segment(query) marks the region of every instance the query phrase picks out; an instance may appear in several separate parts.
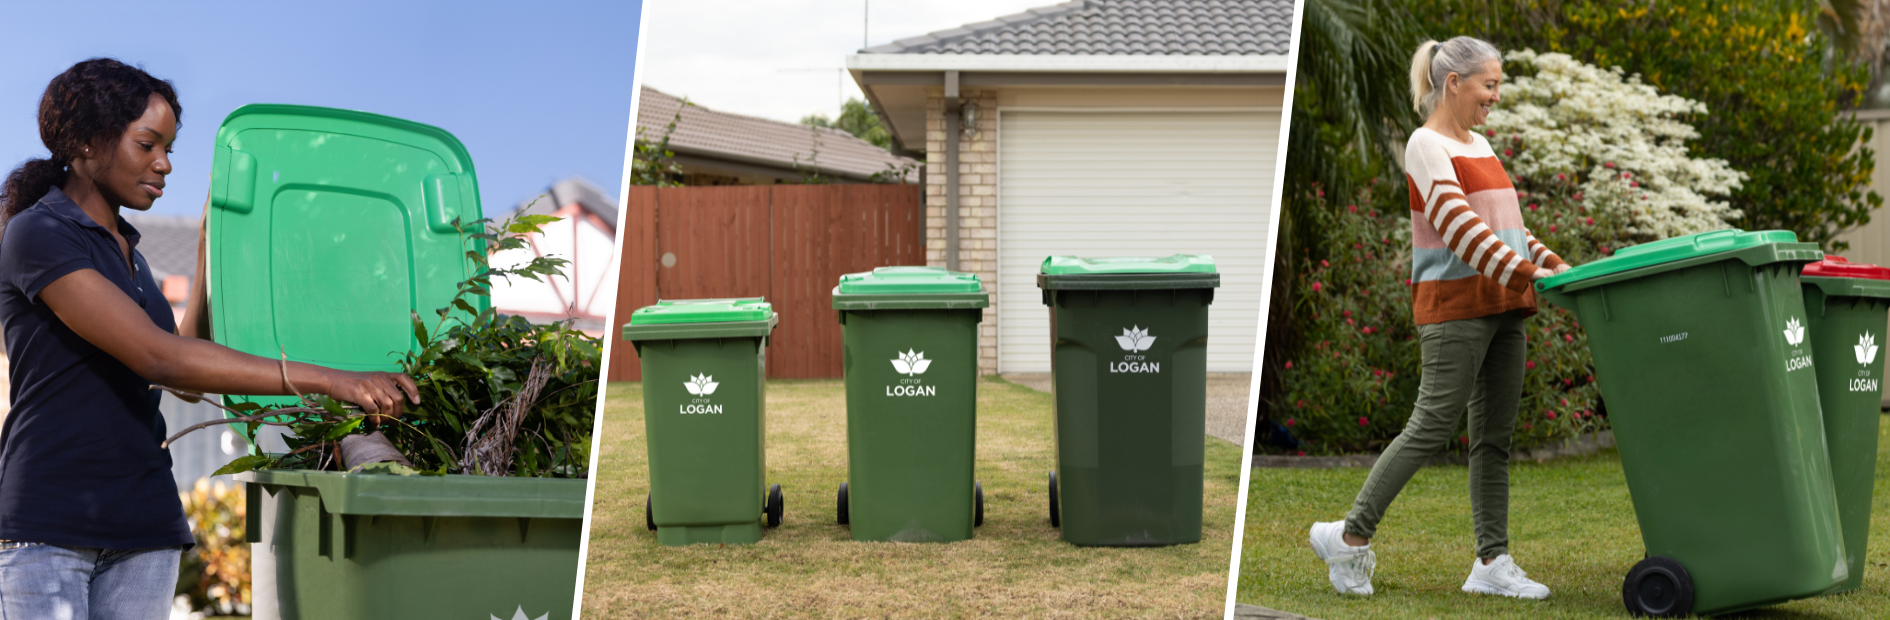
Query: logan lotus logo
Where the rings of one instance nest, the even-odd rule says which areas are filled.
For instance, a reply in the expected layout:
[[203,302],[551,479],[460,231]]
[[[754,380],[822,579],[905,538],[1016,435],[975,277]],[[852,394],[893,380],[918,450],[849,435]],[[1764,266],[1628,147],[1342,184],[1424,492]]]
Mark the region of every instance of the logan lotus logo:
[[909,351],[899,354],[898,358],[891,361],[897,371],[902,374],[909,376],[914,376],[925,373],[932,360],[924,359],[924,352]]
[[706,375],[695,375],[684,385],[691,395],[706,397],[713,394],[719,384],[713,381],[713,377]]
[[886,385],[886,397],[902,397],[911,396],[928,397],[936,395],[936,385],[927,385],[917,376],[925,373],[932,361],[924,358],[924,353],[910,349],[891,361],[897,372],[906,376],[898,381],[899,385]]
[[1148,356],[1138,354],[1150,349],[1157,338],[1149,334],[1149,330],[1136,326],[1123,329],[1123,334],[1114,337],[1121,348],[1127,353],[1120,362],[1112,361],[1108,363],[1109,373],[1160,373],[1160,363],[1147,361]]
[[1134,353],[1145,351],[1152,347],[1156,337],[1149,335],[1149,330],[1140,328],[1139,325],[1131,328],[1125,328],[1122,335],[1114,336],[1122,350]]
[[1877,353],[1878,349],[1874,342],[1874,337],[1867,332],[1860,336],[1860,340],[1858,344],[1853,346],[1857,361],[1861,365],[1867,365],[1874,361]]
[[1790,318],[1783,333],[1788,343],[1792,346],[1798,346],[1804,341],[1804,328],[1795,317]]
[[[510,620],[548,620],[549,616],[549,612],[536,618],[530,618],[523,610],[521,605]],[[490,620],[505,620],[495,616],[489,615]]]

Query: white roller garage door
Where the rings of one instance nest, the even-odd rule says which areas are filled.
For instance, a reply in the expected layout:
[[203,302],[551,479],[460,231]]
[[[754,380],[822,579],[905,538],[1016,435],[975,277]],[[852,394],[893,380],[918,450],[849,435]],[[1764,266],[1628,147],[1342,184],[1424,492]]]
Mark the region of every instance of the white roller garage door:
[[1280,112],[1093,112],[1005,111],[1000,114],[998,200],[999,271],[998,304],[999,364],[1000,372],[1042,372],[1050,370],[1048,316],[1034,279],[1044,257],[1058,253],[1082,256],[1165,256],[1177,253],[1213,255],[1223,280],[1210,309],[1209,371],[1251,371],[1260,307],[1261,279],[1270,248],[1264,248],[1280,119]]

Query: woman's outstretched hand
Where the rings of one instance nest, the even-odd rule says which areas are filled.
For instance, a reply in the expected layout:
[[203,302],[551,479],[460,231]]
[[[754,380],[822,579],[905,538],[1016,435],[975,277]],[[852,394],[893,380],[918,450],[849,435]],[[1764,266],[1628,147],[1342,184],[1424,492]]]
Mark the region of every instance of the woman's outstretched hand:
[[324,393],[332,398],[359,406],[368,414],[366,424],[371,428],[377,428],[381,417],[400,417],[407,403],[417,404],[421,402],[416,385],[410,377],[402,373],[388,372],[358,372],[331,370]]

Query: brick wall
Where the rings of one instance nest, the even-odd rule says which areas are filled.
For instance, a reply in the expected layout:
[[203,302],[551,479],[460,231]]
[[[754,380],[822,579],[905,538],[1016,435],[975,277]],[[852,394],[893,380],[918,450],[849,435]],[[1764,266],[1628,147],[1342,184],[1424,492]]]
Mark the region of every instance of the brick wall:
[[[985,309],[980,329],[980,373],[995,373],[997,369],[997,241],[997,153],[996,92],[988,90],[967,90],[961,93],[965,101],[977,103],[976,136],[967,138],[961,133],[953,138],[959,139],[959,219],[958,270],[978,274],[987,292],[992,295],[992,306]],[[944,267],[947,259],[945,215],[946,200],[946,102],[941,92],[930,95],[927,104],[926,164],[926,259],[928,265]]]

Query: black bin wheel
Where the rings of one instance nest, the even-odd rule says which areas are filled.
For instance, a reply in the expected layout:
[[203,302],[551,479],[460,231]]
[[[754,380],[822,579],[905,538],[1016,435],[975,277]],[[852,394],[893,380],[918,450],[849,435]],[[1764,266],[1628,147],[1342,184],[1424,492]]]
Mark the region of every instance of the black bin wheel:
[[764,512],[768,527],[772,528],[780,526],[783,520],[784,506],[784,500],[781,484],[773,484],[770,488]]
[[1049,508],[1050,524],[1054,527],[1060,528],[1059,498],[1057,478],[1057,474],[1053,471],[1049,473],[1048,484]]
[[849,488],[848,483],[844,482],[839,487],[837,498],[837,522],[841,525],[850,525],[849,512]]
[[984,495],[982,490],[981,481],[974,481],[974,527],[982,526],[984,521]]
[[1628,574],[1623,585],[1623,602],[1630,614],[1634,616],[1669,617],[1681,617],[1690,614],[1694,599],[1694,585],[1687,570],[1678,562],[1667,557],[1653,556],[1645,559],[1636,564]]
[[646,494],[646,526],[651,531],[657,530],[657,526],[654,521],[653,514],[653,507],[650,495]]

